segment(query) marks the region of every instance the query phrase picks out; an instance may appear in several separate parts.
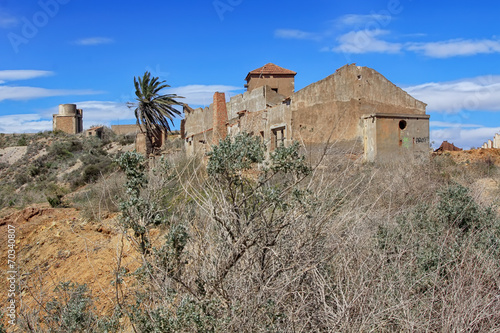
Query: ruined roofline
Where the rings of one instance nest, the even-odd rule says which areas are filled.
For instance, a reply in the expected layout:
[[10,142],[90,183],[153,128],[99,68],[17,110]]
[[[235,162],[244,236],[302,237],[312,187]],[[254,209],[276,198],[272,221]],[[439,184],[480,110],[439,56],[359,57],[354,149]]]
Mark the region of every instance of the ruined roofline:
[[[340,75],[348,69],[354,67],[360,70],[366,70],[371,71],[380,76],[385,80],[390,83],[393,87],[402,92],[416,101],[423,104],[424,110],[427,106],[427,103],[424,102],[417,99],[401,88],[388,79],[378,71],[372,68],[365,66],[357,66],[355,62],[351,64],[347,64],[339,68],[333,73],[322,79],[314,82],[310,84],[295,92],[294,95],[308,88],[317,84],[321,84],[322,82],[330,79],[337,75]],[[292,97],[293,100],[293,94]]]
[[379,113],[376,113],[372,114],[366,114],[361,116],[362,119],[373,118],[399,118],[424,119],[429,119],[431,115],[423,114],[403,114]]
[[[279,95],[272,91],[268,85],[264,85],[253,89],[253,90],[231,96],[229,101],[226,102],[227,107],[229,112],[233,104],[242,103],[246,101],[259,96],[259,95],[263,97],[268,95],[266,93]],[[184,114],[188,115],[192,115],[198,112],[205,112],[213,107],[213,102],[207,106],[203,107],[199,107],[194,109],[190,107],[188,111],[184,110]],[[251,110],[245,109],[249,112],[255,112],[261,109],[255,110]],[[283,96],[282,102],[283,101],[290,97]],[[240,109],[236,112],[241,111]]]

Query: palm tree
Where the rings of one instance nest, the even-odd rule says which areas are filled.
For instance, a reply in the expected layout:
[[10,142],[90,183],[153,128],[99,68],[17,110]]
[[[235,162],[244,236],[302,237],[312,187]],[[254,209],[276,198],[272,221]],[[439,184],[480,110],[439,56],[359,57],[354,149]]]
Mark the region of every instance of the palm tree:
[[184,98],[175,94],[169,94],[161,95],[160,92],[162,89],[170,87],[165,81],[159,81],[159,77],[152,77],[150,72],[146,71],[143,77],[134,77],[135,93],[137,97],[135,103],[128,103],[129,107],[135,107],[135,116],[142,133],[145,135],[146,143],[146,156],[149,156],[153,150],[153,136],[157,135],[163,131],[167,133],[171,130],[169,120],[173,127],[173,118],[182,113],[173,107],[176,105],[182,105],[184,104],[175,100],[177,98]]

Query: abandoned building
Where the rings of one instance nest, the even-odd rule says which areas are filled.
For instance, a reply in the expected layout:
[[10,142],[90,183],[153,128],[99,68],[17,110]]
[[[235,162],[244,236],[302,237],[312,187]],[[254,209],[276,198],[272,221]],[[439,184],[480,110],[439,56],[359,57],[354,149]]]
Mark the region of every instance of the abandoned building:
[[373,69],[352,64],[341,67],[333,74],[294,93],[294,78],[297,73],[270,63],[248,73],[245,79],[247,91],[243,94],[232,96],[227,103],[224,93],[216,92],[209,107],[193,109],[184,106],[185,117],[181,123],[181,135],[185,142],[187,153],[191,155],[209,150],[212,144],[217,144],[220,139],[242,132],[261,137],[270,151],[281,145],[287,146],[297,140],[308,151],[323,151],[326,144],[350,146],[356,154],[364,156],[365,161],[389,161],[409,154],[418,158],[426,159],[430,153],[429,138],[429,116],[425,114],[426,104],[414,98]]
[[85,136],[88,137],[96,137],[100,139],[104,138],[103,137],[104,131],[104,126],[94,126],[85,131]]
[[438,152],[453,151],[461,151],[464,149],[455,146],[453,143],[449,143],[448,141],[443,141],[439,148],[434,151],[434,152]]
[[59,130],[69,134],[77,134],[83,131],[83,109],[77,109],[77,106],[74,104],[59,104],[58,114],[53,114],[53,131]]
[[485,148],[485,149],[489,148],[493,148],[497,149],[500,148],[500,134],[496,133],[492,141],[491,139],[484,143],[481,148]]

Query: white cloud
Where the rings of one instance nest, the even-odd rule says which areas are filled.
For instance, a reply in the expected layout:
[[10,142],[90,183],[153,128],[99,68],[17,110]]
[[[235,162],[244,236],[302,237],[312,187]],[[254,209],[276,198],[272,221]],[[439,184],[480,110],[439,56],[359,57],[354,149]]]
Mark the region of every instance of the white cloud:
[[380,27],[388,25],[392,19],[391,15],[375,14],[368,14],[364,15],[354,14],[348,14],[338,18],[334,21],[339,28],[348,27],[353,27],[361,28],[362,25],[364,29],[371,28],[372,25],[377,25]]
[[0,70],[0,84],[9,81],[23,80],[35,78],[39,77],[43,77],[53,75],[54,73],[50,71],[38,70]]
[[429,57],[440,58],[445,58],[457,56],[470,56],[480,54],[500,53],[500,41],[489,39],[476,40],[456,39],[452,40],[422,43],[409,43],[406,47],[408,50],[423,54]]
[[475,111],[500,111],[500,76],[481,76],[479,77],[447,82],[432,82],[403,88],[412,96],[428,104],[427,109],[429,111],[451,113],[455,113],[462,110]]
[[48,130],[52,130],[52,120],[43,119],[40,115],[36,114],[20,114],[18,115],[8,115],[0,116],[0,133],[36,133],[42,131]]
[[322,38],[320,34],[308,32],[303,31],[294,29],[276,29],[274,35],[278,38],[289,39],[310,40],[319,40]]
[[103,92],[91,90],[79,90],[57,89],[49,89],[36,87],[22,86],[0,86],[0,102],[6,100],[26,100],[47,97],[59,96],[76,95],[88,95],[99,94]]
[[454,144],[458,147],[466,149],[470,149],[472,147],[480,147],[486,141],[493,138],[496,133],[500,132],[500,127],[482,127],[470,129],[464,129],[460,127],[450,127],[452,128],[440,129],[431,129],[430,134],[431,140],[435,142],[434,146],[438,148],[442,141],[447,141]]
[[9,15],[5,13],[0,13],[0,28],[4,28],[7,29],[13,27],[15,27],[19,22],[19,21],[16,17]]
[[333,48],[332,51],[346,53],[353,53],[357,54],[374,52],[377,53],[396,53],[401,52],[402,44],[398,43],[393,43],[382,40],[376,37],[386,35],[390,32],[386,30],[374,29],[376,30],[368,30],[352,31],[340,36],[338,39],[339,45]]
[[[500,53],[500,39],[496,38],[470,39],[459,38],[440,41],[423,42],[411,41],[396,43],[380,38],[384,35],[388,35],[389,31],[385,29],[392,21],[394,15],[374,14],[364,15],[350,14],[339,17],[331,22],[331,27],[320,32],[310,32],[294,29],[279,29],[274,31],[275,37],[287,39],[326,41],[329,37],[337,35],[337,46],[321,47],[319,51],[328,51],[359,54],[366,53],[397,53],[401,51],[408,51],[434,58],[446,58],[460,56],[471,56],[479,54],[487,54]],[[409,33],[397,35],[401,38],[421,38],[427,35],[423,33]],[[346,31],[346,29],[351,30],[346,33],[339,35],[339,31]]]
[[85,46],[89,46],[105,44],[109,44],[114,42],[114,40],[110,38],[102,37],[92,37],[88,38],[85,38],[75,41],[75,44]]
[[167,93],[177,94],[186,98],[179,99],[180,102],[186,103],[192,106],[207,106],[213,102],[213,96],[215,92],[226,92],[226,99],[238,93],[244,88],[240,87],[231,86],[223,85],[188,85],[186,86],[177,87],[166,89]]
[[464,128],[477,128],[482,127],[482,125],[472,124],[465,124],[449,122],[437,121],[430,121],[430,127],[445,128],[453,128],[457,127]]

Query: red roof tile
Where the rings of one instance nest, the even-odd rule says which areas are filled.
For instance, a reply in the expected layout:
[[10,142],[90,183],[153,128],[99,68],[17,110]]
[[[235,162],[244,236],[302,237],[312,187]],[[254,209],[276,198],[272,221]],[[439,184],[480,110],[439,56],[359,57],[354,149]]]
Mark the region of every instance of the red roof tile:
[[297,73],[293,71],[283,68],[272,63],[269,63],[257,69],[250,71],[247,76],[245,80],[248,80],[249,76],[253,74],[261,75],[262,74],[287,74],[296,75]]

